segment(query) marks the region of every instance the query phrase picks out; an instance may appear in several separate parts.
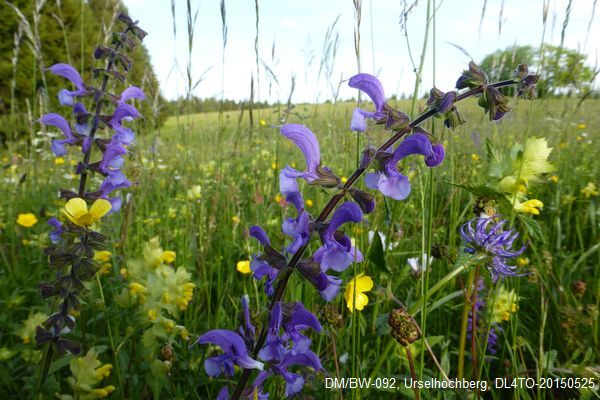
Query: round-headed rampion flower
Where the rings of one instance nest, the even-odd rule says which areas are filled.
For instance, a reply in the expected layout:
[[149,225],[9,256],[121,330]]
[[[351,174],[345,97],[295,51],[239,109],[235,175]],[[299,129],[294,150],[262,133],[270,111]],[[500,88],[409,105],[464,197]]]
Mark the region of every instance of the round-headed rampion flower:
[[396,200],[403,200],[410,194],[411,188],[407,177],[399,172],[397,168],[397,163],[404,158],[412,154],[419,154],[425,156],[425,164],[430,167],[438,166],[444,159],[444,147],[440,144],[432,145],[427,136],[421,133],[415,133],[402,141],[389,158],[382,163],[382,170],[376,173],[370,173],[366,175],[365,180],[366,186],[372,189],[377,189],[383,194]]
[[320,263],[321,269],[325,273],[329,268],[342,273],[353,261],[360,262],[364,259],[359,250],[352,246],[350,238],[342,232],[337,231],[338,227],[347,222],[352,222],[359,223],[362,219],[362,213],[359,206],[351,202],[346,202],[336,209],[329,223],[325,229],[321,234],[321,239],[323,244],[315,253],[313,257],[314,261]]
[[524,252],[526,245],[517,250],[512,249],[513,244],[520,234],[512,229],[508,230],[503,230],[503,226],[507,223],[506,219],[497,221],[495,217],[478,217],[472,219],[461,227],[461,236],[468,243],[464,251],[472,255],[478,253],[489,258],[485,266],[490,271],[493,282],[497,281],[498,277],[513,276],[522,276],[522,274],[517,274],[515,266],[508,265],[509,260],[518,256]]
[[111,206],[110,202],[104,199],[96,199],[88,211],[87,203],[81,198],[72,198],[65,204],[64,213],[71,222],[79,226],[90,226],[111,210]]

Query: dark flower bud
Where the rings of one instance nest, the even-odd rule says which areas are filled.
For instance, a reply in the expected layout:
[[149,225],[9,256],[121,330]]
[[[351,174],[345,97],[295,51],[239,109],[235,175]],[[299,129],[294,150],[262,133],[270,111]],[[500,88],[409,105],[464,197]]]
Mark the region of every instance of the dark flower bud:
[[297,268],[301,275],[309,281],[318,291],[324,291],[328,284],[328,280],[326,275],[322,273],[319,263],[311,261],[307,259],[303,259],[297,263]]
[[431,108],[435,108],[436,105],[439,101],[444,95],[444,92],[443,92],[435,87],[430,90],[430,95],[427,101],[427,106]]
[[114,50],[110,48],[102,46],[97,46],[94,52],[94,57],[97,59],[101,59],[106,57],[114,53]]
[[573,293],[576,297],[581,298],[585,294],[587,287],[587,285],[585,281],[580,280],[575,282],[574,282],[571,287]]
[[391,329],[391,334],[401,345],[406,346],[416,341],[420,336],[419,331],[412,318],[405,309],[395,309],[388,315],[388,323]]
[[387,118],[383,118],[377,121],[377,124],[381,124],[385,123],[386,129],[397,131],[402,129],[406,127],[410,124],[410,119],[407,114],[396,110],[386,105],[387,113]]
[[364,214],[368,214],[374,211],[375,207],[374,195],[356,188],[352,187],[348,190],[350,194],[355,201],[360,207]]
[[448,246],[446,245],[438,244],[434,244],[431,249],[431,255],[433,258],[440,259],[444,259],[449,260],[451,263],[453,259],[454,258]]
[[479,106],[481,106],[489,116],[490,121],[498,120],[504,116],[510,109],[508,106],[508,98],[501,93],[495,87],[489,86],[484,89],[484,90],[478,101]]
[[519,64],[517,68],[513,73],[514,80],[517,84],[517,96],[526,99],[532,99],[537,97],[537,90],[536,85],[539,79],[540,75],[529,74],[529,70],[527,64]]
[[148,33],[143,30],[137,26],[138,21],[134,21],[127,15],[123,13],[120,13],[117,18],[122,22],[126,24],[131,32],[140,40],[143,40],[147,34]]
[[375,156],[376,152],[376,149],[372,146],[370,145],[363,151],[360,163],[360,168],[364,169],[368,168],[370,164]]
[[488,77],[486,73],[472,61],[469,64],[469,70],[464,70],[462,74],[456,83],[456,88],[458,89],[471,88],[469,89],[486,86],[488,82]]
[[455,106],[453,106],[445,115],[444,124],[448,129],[454,130],[456,127],[465,123],[465,121],[460,114]]
[[338,187],[341,183],[340,178],[335,175],[329,168],[318,165],[316,168],[316,173],[318,178],[309,183],[312,185],[318,185],[330,188],[334,187]]

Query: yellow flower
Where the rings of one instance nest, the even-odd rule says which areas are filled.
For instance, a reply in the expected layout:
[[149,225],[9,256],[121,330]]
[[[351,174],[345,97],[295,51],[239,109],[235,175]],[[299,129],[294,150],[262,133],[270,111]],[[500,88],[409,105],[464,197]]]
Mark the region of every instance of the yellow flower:
[[112,207],[109,201],[102,199],[95,200],[88,212],[87,202],[81,198],[72,198],[66,203],[63,211],[70,221],[79,226],[89,226],[93,224],[110,211]]
[[[359,311],[363,309],[368,303],[368,297],[363,293],[370,291],[373,287],[373,283],[372,278],[361,273],[355,277],[350,280],[348,284],[344,295],[348,308],[352,313],[355,307]],[[356,295],[355,292],[355,282],[356,284]]]
[[313,201],[311,199],[307,199],[305,202],[306,206],[308,207],[312,207],[313,205]]
[[535,199],[531,199],[521,203],[517,200],[515,203],[514,208],[517,212],[525,213],[529,213],[535,215],[539,215],[540,213],[539,209],[543,209],[543,203],[539,200]]
[[54,164],[57,165],[62,165],[66,162],[65,161],[63,157],[56,157],[54,160]]
[[282,195],[278,193],[275,197],[274,199],[276,203],[281,204],[284,200],[283,196]]
[[517,311],[518,307],[519,296],[512,290],[510,292],[503,287],[501,287],[494,302],[493,307],[491,318],[491,323],[498,323],[504,321],[509,321],[511,314],[513,314]]
[[554,183],[558,183],[559,179],[559,177],[555,175],[552,175],[549,179]]
[[472,155],[471,153],[471,159],[474,161],[478,161],[480,158],[478,154],[473,153]]
[[347,182],[348,178],[344,176],[341,178],[341,182],[344,184]]
[[589,181],[585,188],[581,189],[581,193],[588,199],[593,196],[598,196],[600,193],[595,183]]
[[109,376],[110,376],[111,370],[114,367],[110,364],[106,364],[98,368],[96,368],[94,372],[96,379],[101,380]]
[[147,313],[148,319],[151,321],[155,321],[157,318],[158,314],[156,309],[149,309]]
[[94,255],[93,260],[98,262],[101,263],[105,263],[110,261],[112,254],[110,251],[102,250],[104,251],[98,251],[94,252]]
[[252,272],[250,266],[250,261],[246,260],[241,260],[243,261],[238,261],[236,265],[236,270],[241,273],[244,274],[249,274]]
[[129,284],[129,289],[132,295],[141,294],[143,294],[147,292],[147,288],[139,283],[134,282]]
[[111,385],[105,387],[104,388],[92,389],[90,393],[98,398],[104,398],[111,394],[115,389],[115,386]]
[[16,333],[22,340],[24,344],[29,344],[34,340],[37,327],[43,325],[41,324],[48,319],[48,315],[38,312],[34,314],[30,314],[27,320],[23,321],[23,327]]
[[586,129],[586,127],[587,127],[585,123],[579,123],[577,126],[578,129]]
[[39,221],[33,213],[25,213],[23,214],[19,214],[16,222],[20,225],[27,228],[31,227],[36,224]]
[[174,262],[176,258],[176,253],[173,251],[168,250],[163,252],[162,257],[161,257],[163,262],[169,264]]
[[266,126],[267,123],[266,122],[264,119],[260,119],[259,122],[260,126]]
[[277,168],[277,163],[273,162],[271,165],[271,169],[276,170]]
[[530,262],[530,260],[526,257],[519,257],[517,260],[517,264],[519,267],[523,267],[527,266]]
[[240,217],[237,215],[236,215],[232,217],[232,222],[237,225],[238,224],[241,222]]

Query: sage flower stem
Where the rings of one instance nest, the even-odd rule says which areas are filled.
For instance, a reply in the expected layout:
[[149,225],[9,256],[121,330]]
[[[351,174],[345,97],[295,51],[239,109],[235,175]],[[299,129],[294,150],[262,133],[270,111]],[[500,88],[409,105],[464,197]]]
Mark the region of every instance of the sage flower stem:
[[[286,286],[296,265],[300,260],[309,243],[305,243],[292,256],[287,265],[278,279],[274,294],[269,307],[269,312],[283,297]],[[321,212],[316,220],[316,223],[324,222],[329,215],[340,201],[344,198],[347,192],[367,169],[362,166],[356,169],[341,189],[335,194],[330,199]],[[437,111],[433,109],[427,111],[419,116],[406,127],[398,131],[377,149],[378,152],[386,150],[394,144],[420,124],[435,115]],[[231,398],[233,400],[239,399],[249,379],[252,369],[244,369]],[[254,357],[263,346],[267,338],[268,324],[264,324],[251,356]],[[460,101],[472,96],[482,93],[483,88],[473,88],[461,94],[457,97],[456,102]],[[493,83],[489,85],[498,88],[515,84],[513,79]]]

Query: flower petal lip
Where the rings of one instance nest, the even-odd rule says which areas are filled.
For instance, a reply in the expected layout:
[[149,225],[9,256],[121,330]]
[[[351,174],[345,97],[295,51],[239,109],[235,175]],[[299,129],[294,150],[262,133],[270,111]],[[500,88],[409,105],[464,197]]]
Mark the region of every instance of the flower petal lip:
[[119,101],[122,102],[126,102],[132,99],[144,100],[145,99],[145,95],[143,91],[139,88],[135,86],[130,86],[124,90],[121,94]]
[[350,78],[348,85],[351,87],[358,89],[366,93],[371,99],[375,105],[376,111],[381,112],[385,103],[385,95],[383,87],[381,83],[375,76],[365,73],[360,73]]
[[266,233],[260,226],[255,225],[249,228],[249,235],[255,238],[256,239],[265,247],[270,245],[270,241],[268,236]]
[[61,76],[69,80],[76,86],[78,90],[85,90],[85,86],[82,79],[80,74],[75,68],[68,64],[62,63],[58,63],[47,69],[51,72],[56,75]]
[[320,162],[320,149],[319,144],[313,132],[311,131],[303,125],[299,124],[287,124],[282,126],[280,130],[282,135],[294,142],[301,150],[305,158],[308,172],[315,173]]
[[362,212],[359,206],[352,202],[345,202],[340,206],[336,209],[330,221],[324,234],[324,237],[332,238],[337,229],[343,224],[347,222],[353,222],[357,223],[362,221]]
[[54,113],[49,113],[42,116],[39,121],[44,124],[54,126],[61,130],[67,139],[75,139],[71,128],[69,124],[66,119],[62,116],[58,114]]
[[243,368],[263,370],[263,363],[262,363],[251,358],[248,354],[248,350],[244,341],[237,333],[228,330],[216,329],[205,333],[197,339],[196,343],[201,344],[206,344],[211,343],[218,346],[227,354],[233,357],[236,363]]

